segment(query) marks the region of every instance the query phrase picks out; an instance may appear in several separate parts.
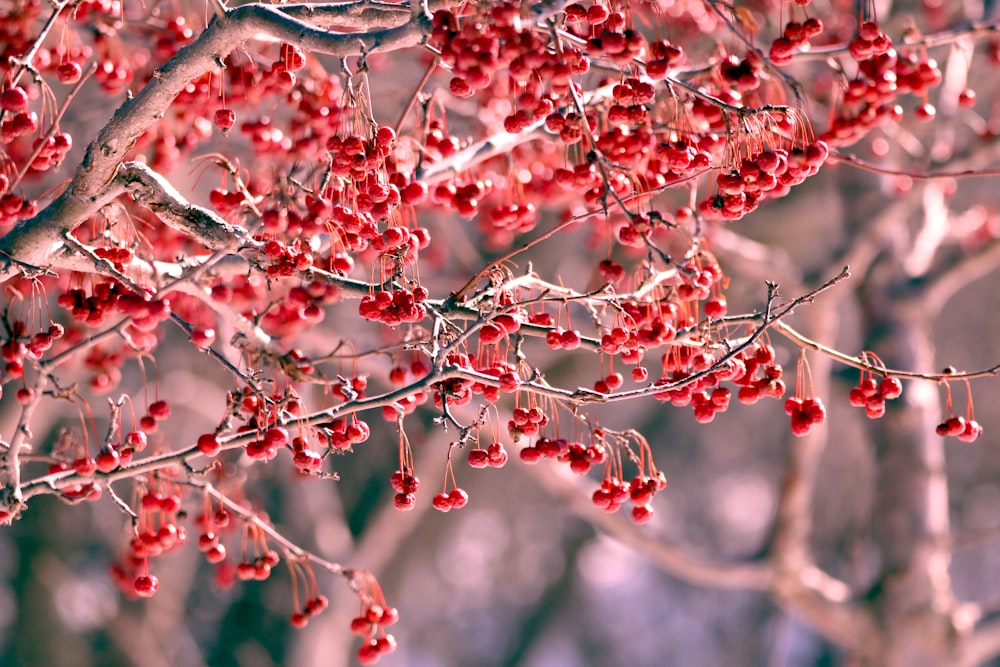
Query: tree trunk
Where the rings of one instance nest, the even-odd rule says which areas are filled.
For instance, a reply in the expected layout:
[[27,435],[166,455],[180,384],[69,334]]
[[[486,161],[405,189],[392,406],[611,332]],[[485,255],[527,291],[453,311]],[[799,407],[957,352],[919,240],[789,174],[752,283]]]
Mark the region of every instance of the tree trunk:
[[[955,606],[949,573],[950,547],[948,486],[945,470],[945,440],[934,433],[940,418],[940,403],[933,384],[908,382],[901,399],[890,402],[885,416],[871,425],[877,474],[877,485],[871,537],[879,558],[879,570],[868,599],[881,629],[881,647],[862,663],[874,667],[937,667],[956,664],[963,634],[954,623]],[[877,266],[861,295],[865,330],[876,333],[866,343],[867,349],[877,349],[888,368],[935,369],[931,318],[921,309],[919,296],[898,264]]]

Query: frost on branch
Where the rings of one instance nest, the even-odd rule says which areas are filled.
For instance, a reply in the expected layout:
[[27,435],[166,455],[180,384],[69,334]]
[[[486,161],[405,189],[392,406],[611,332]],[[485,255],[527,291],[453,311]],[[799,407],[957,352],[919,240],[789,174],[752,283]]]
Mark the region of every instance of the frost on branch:
[[[874,352],[846,355],[800,333],[785,320],[848,288],[843,258],[870,263],[875,250],[844,251],[805,284],[739,283],[725,250],[752,248],[741,227],[838,161],[878,172],[880,168],[838,151],[868,137],[936,116],[928,97],[945,79],[926,49],[955,36],[897,35],[867,8],[858,15],[781,1],[781,11],[735,10],[721,2],[678,3],[670,14],[654,3],[343,3],[324,5],[213,4],[207,25],[200,7],[134,7],[101,1],[4,9],[5,78],[0,95],[0,256],[5,279],[2,343],[4,393],[17,414],[0,451],[0,521],[11,522],[40,494],[72,503],[111,501],[129,528],[112,573],[125,594],[149,598],[160,590],[159,556],[194,541],[222,584],[266,578],[283,559],[292,577],[292,626],[301,627],[328,605],[314,571],[343,577],[362,603],[350,629],[364,639],[357,659],[371,664],[397,645],[386,629],[397,618],[372,575],[327,561],[277,529],[254,494],[257,476],[298,477],[329,484],[352,473],[352,452],[389,446],[396,464],[384,477],[395,511],[457,511],[477,502],[471,471],[534,463],[543,475],[567,471],[587,480],[588,509],[610,515],[624,507],[636,525],[654,522],[657,493],[669,493],[654,439],[616,421],[607,404],[650,399],[690,410],[696,423],[710,423],[736,403],[788,414],[791,432],[807,443],[824,436],[831,396],[821,396],[805,354],[858,369],[861,378],[847,400],[876,420],[902,392],[902,380],[940,383],[949,396],[939,433],[972,442],[983,432],[969,405],[965,418],[952,411],[950,386],[983,375],[888,367]],[[866,611],[849,603],[848,586],[818,570],[806,545],[809,501],[789,490],[761,565],[736,579],[803,614],[835,642],[860,646],[873,626]],[[191,365],[207,387],[196,399],[160,389],[170,371]],[[79,421],[47,438],[42,416],[61,411]],[[666,558],[667,569],[705,580],[687,559]],[[99,102],[106,112],[93,128],[79,109]],[[785,372],[789,346],[799,354],[793,387]],[[808,461],[794,460],[789,475],[813,473]],[[800,545],[782,540],[789,525]],[[976,106],[963,87],[962,108]]]

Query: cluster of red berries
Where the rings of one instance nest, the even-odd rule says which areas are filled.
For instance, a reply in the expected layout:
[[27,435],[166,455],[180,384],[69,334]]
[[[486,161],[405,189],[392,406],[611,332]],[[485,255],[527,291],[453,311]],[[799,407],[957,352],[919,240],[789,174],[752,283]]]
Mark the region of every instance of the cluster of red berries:
[[55,342],[64,336],[65,332],[63,325],[53,322],[46,330],[37,332],[29,337],[27,333],[28,329],[27,323],[22,320],[15,320],[7,324],[10,335],[9,339],[0,344],[0,358],[4,362],[3,375],[10,378],[19,378],[23,376],[25,358],[38,359],[53,346]]
[[225,546],[220,540],[220,536],[210,528],[206,528],[205,532],[201,533],[198,538],[197,543],[198,550],[203,553],[207,562],[213,564],[218,564],[222,562],[226,559],[227,553]]
[[939,424],[936,428],[936,433],[942,437],[951,436],[955,437],[961,441],[970,443],[975,441],[983,434],[983,428],[975,419],[952,415]]
[[272,336],[281,337],[291,336],[301,332],[303,325],[314,325],[324,321],[326,312],[324,306],[335,303],[340,299],[341,294],[339,286],[332,282],[314,280],[290,288],[286,297],[268,311],[261,320],[261,327]]
[[[523,436],[532,436],[537,434],[549,424],[549,416],[540,408],[536,406],[530,408],[518,407],[513,410],[511,417],[507,424],[507,429],[510,436],[515,443]],[[522,459],[524,458],[522,449]]]
[[[571,145],[581,141],[585,133],[585,127],[592,134],[596,133],[599,127],[598,119],[593,113],[582,116],[577,112],[553,112],[545,118],[545,127],[548,131],[558,135],[561,142],[567,145]],[[566,177],[564,176],[562,185],[566,185]]]
[[585,445],[580,442],[568,442],[564,451],[560,443],[561,450],[556,458],[559,462],[567,463],[572,471],[577,474],[583,475],[588,473],[592,466],[604,464],[607,460],[607,452],[604,446],[600,444]]
[[593,386],[594,390],[599,393],[608,394],[620,388],[624,383],[624,377],[621,373],[612,371],[602,378],[596,381]]
[[159,399],[149,404],[147,408],[147,414],[143,415],[139,420],[139,425],[142,430],[147,433],[152,433],[157,430],[159,423],[167,419],[171,413],[171,408],[169,402],[163,399]]
[[296,628],[301,628],[305,627],[310,619],[323,612],[329,605],[329,600],[325,595],[317,594],[306,601],[301,610],[291,614],[290,619],[290,624]]
[[524,204],[506,204],[492,208],[479,217],[481,229],[490,236],[499,233],[511,233],[518,234],[525,233],[534,229],[537,221],[537,211],[533,203]]
[[359,663],[363,665],[369,665],[377,663],[380,657],[394,651],[397,645],[394,637],[390,634],[385,633],[385,628],[395,624],[400,616],[395,608],[374,603],[370,603],[363,609],[361,614],[353,619],[350,624],[351,631],[365,639],[365,643],[361,646],[358,652]]
[[[146,434],[140,430],[135,430],[128,433],[122,442],[105,443],[94,460],[97,472],[110,473],[122,466],[128,465],[132,460],[135,454],[144,451],[148,443]],[[71,466],[81,475],[77,464],[78,458]]]
[[272,278],[292,276],[297,272],[306,270],[312,266],[313,258],[311,253],[301,247],[301,241],[297,238],[291,245],[287,245],[274,238],[264,241],[263,250],[264,255],[268,261],[266,268],[267,275]]
[[699,423],[708,423],[714,420],[717,413],[724,412],[729,409],[731,398],[731,390],[721,386],[710,389],[692,392],[690,398],[695,420]]
[[37,155],[31,163],[30,168],[35,171],[41,172],[60,165],[72,146],[72,138],[70,134],[63,132],[58,132],[46,138],[39,137],[34,140],[33,146],[37,151]]
[[[171,312],[169,300],[165,298],[153,299],[129,292],[119,287],[118,291],[120,295],[115,304],[119,312],[132,318],[130,329],[151,334],[163,322],[169,318]],[[97,287],[95,287],[95,296],[97,296]],[[103,294],[100,299],[104,299]]]
[[345,137],[334,135],[327,140],[326,147],[331,156],[333,175],[350,178],[356,182],[365,181],[368,175],[383,165],[386,158],[395,144],[396,138],[395,131],[390,127],[384,126],[377,129],[370,139],[356,133]]
[[617,240],[622,245],[637,248],[645,248],[650,241],[650,236],[662,220],[662,217],[657,211],[655,215],[640,213],[629,216],[627,223],[618,229]]
[[266,549],[260,554],[251,559],[244,558],[236,567],[236,577],[242,581],[246,581],[255,580],[260,581],[268,579],[274,567],[281,561],[278,552],[271,549]]
[[647,76],[654,80],[660,80],[666,78],[670,70],[684,64],[686,57],[683,48],[666,40],[656,40],[649,43],[649,58],[645,67]]
[[559,457],[568,454],[570,447],[569,441],[564,438],[549,438],[544,436],[537,439],[535,443],[520,450],[519,455],[520,460],[525,463],[532,464],[537,462],[542,458],[559,459]]
[[438,184],[431,192],[431,200],[436,204],[446,209],[454,210],[464,217],[471,218],[477,214],[482,203],[493,191],[494,185],[491,179],[477,179],[468,183],[458,184],[453,181]]
[[640,104],[627,106],[615,105],[609,109],[607,117],[610,127],[595,137],[597,149],[609,160],[615,164],[624,167],[635,167],[645,163],[656,149],[657,143],[656,135],[646,123],[646,107]]
[[575,329],[564,329],[560,326],[550,330],[546,334],[546,342],[549,347],[554,350],[573,350],[577,349],[581,346],[582,338],[581,333]]
[[[93,373],[89,382],[91,390],[99,395],[108,392],[118,385],[122,376],[121,369],[125,363],[126,357],[122,347],[113,348],[102,345],[95,345],[87,353],[84,359],[84,367]],[[78,329],[73,331],[74,339],[82,333]]]
[[469,450],[467,457],[469,465],[474,468],[485,468],[487,467],[500,468],[505,466],[508,460],[508,455],[502,443],[494,441],[488,444],[486,448],[477,447]]
[[391,486],[396,492],[394,499],[394,505],[396,509],[403,511],[412,510],[415,506],[416,498],[416,494],[419,490],[420,484],[419,478],[406,466],[401,469],[394,471],[390,479]]
[[[38,211],[37,200],[29,199],[13,193],[0,194],[0,229],[6,229],[19,221],[33,217]],[[0,173],[0,193],[5,192],[9,185],[9,178],[4,174]]]
[[442,491],[435,495],[432,500],[432,506],[439,511],[446,513],[453,509],[459,509],[467,505],[469,500],[469,495],[465,490],[456,486],[449,491]]
[[484,24],[469,19],[459,26],[457,20],[451,12],[446,10],[439,10],[434,16],[431,38],[432,43],[440,44],[441,60],[451,67],[455,74],[449,83],[449,90],[457,97],[470,97],[477,91],[488,87],[498,66],[500,47],[500,39]]
[[93,326],[98,326],[104,323],[108,315],[115,307],[119,297],[128,291],[116,282],[102,282],[93,286],[92,292],[89,296],[84,289],[80,288],[71,289],[59,295],[57,301],[58,305],[69,310],[74,320]]
[[[911,94],[921,96],[922,102],[915,110],[916,118],[927,121],[936,115],[936,110],[927,100],[927,92],[941,83],[943,76],[936,62],[922,53],[914,52],[899,55],[893,48],[884,52],[872,54],[859,61],[859,73],[857,77],[849,81],[838,109],[828,128],[820,137],[835,145],[848,145],[854,143],[874,127],[887,122],[897,122],[903,118],[903,108],[895,102],[900,94]],[[975,103],[974,95],[961,97],[959,101],[967,105]]]
[[801,398],[796,396],[787,398],[784,404],[785,411],[791,418],[791,432],[797,436],[803,436],[809,433],[813,426],[823,423],[826,417],[826,410],[820,397],[811,397]]
[[364,443],[369,439],[371,431],[367,422],[357,418],[354,414],[350,418],[338,419],[322,425],[322,432],[329,446],[338,450],[348,450],[354,445]]
[[426,317],[426,308],[422,302],[429,296],[426,288],[419,286],[412,290],[401,288],[391,290],[380,290],[362,297],[359,307],[359,314],[366,319],[380,322],[389,326],[396,326],[402,323],[418,323]]
[[823,33],[823,23],[817,18],[811,17],[803,21],[789,21],[784,27],[782,36],[774,40],[770,46],[769,55],[772,62],[777,65],[784,65],[791,62],[796,48],[800,48],[810,40]]
[[231,529],[232,515],[227,509],[223,508],[213,511],[211,504],[206,497],[204,512],[197,517],[196,523],[200,531],[196,544],[199,551],[203,553],[208,563],[215,564],[220,564],[226,561],[227,549],[221,541],[221,533]]
[[119,54],[104,56],[98,62],[94,78],[106,93],[113,95],[123,92],[135,77],[135,71],[133,65],[126,56]]
[[94,249],[94,255],[111,263],[118,271],[123,272],[126,266],[131,262],[134,257],[134,253],[130,248],[118,246],[101,246]]
[[637,58],[643,57],[647,50],[647,42],[642,33],[629,27],[630,21],[622,11],[611,11],[602,4],[594,3],[588,10],[586,21],[589,25],[592,36],[587,41],[587,55],[607,58],[618,66],[628,66]]
[[278,451],[288,446],[290,441],[288,432],[284,427],[274,426],[264,431],[261,437],[251,441],[245,446],[245,451],[248,457],[254,460],[265,461],[273,460],[277,455]]
[[510,313],[502,313],[498,315],[491,321],[486,323],[480,328],[479,333],[480,340],[483,345],[491,345],[499,342],[507,337],[512,335],[519,330],[522,322],[522,315],[520,311],[515,311]]
[[[662,401],[669,401],[676,406],[692,406],[697,420],[701,423],[712,421],[717,413],[728,409],[731,399],[731,391],[723,387],[718,386],[720,382],[729,381],[738,386],[737,398],[743,404],[753,404],[763,397],[781,398],[786,388],[782,379],[783,369],[775,360],[773,347],[764,344],[752,346],[737,356],[730,359],[718,369],[680,387],[656,392],[654,397]],[[692,373],[705,371],[716,363],[716,358],[712,353],[688,346],[680,346],[664,354],[663,359],[664,376],[656,381],[655,385],[667,385],[685,380]]]
[[859,25],[858,33],[848,46],[849,52],[853,58],[859,62],[888,53],[892,47],[892,40],[882,30],[876,21],[864,21]]
[[825,141],[817,140],[802,148],[798,148],[788,151],[780,148],[766,151],[750,159],[743,160],[738,170],[719,173],[716,178],[716,193],[699,202],[698,211],[708,220],[737,220],[754,210],[765,196],[785,196],[792,186],[800,184],[807,178],[817,173],[829,155],[829,148]]
[[729,370],[730,380],[740,387],[737,396],[741,403],[752,405],[763,397],[779,398],[784,395],[786,387],[782,379],[783,373],[782,366],[775,361],[775,349],[770,344],[762,344],[751,347],[732,362]]
[[864,408],[866,415],[870,418],[874,419],[882,417],[885,413],[887,400],[892,400],[899,397],[902,392],[902,384],[898,378],[886,375],[879,383],[870,374],[866,376],[863,372],[858,386],[852,388],[849,393],[849,401],[852,406]]
[[613,513],[619,510],[622,504],[628,501],[633,503],[631,514],[633,520],[640,524],[649,522],[653,517],[654,511],[651,505],[656,493],[666,488],[667,482],[662,472],[652,476],[644,475],[637,475],[627,484],[615,476],[605,476],[602,480],[599,488],[592,494],[592,502],[605,512]]
[[245,197],[243,193],[239,191],[230,191],[220,187],[212,189],[209,193],[209,202],[219,213],[226,215],[239,210],[245,204]]
[[123,560],[111,566],[112,578],[124,593],[131,596],[150,597],[157,592],[159,580],[149,572],[149,560],[177,549],[187,541],[187,529],[178,523],[178,513],[181,508],[181,496],[172,484],[152,478],[145,493],[141,496],[137,510],[137,532],[128,544],[128,548]]
[[140,431],[129,432],[123,442],[105,444],[96,457],[90,456],[84,445],[70,441],[60,442],[52,455],[55,460],[48,467],[48,474],[60,473],[71,470],[81,477],[89,477],[98,472],[107,473],[112,472],[122,465],[126,465],[131,462],[134,453],[143,451],[147,445],[146,435]]
[[19,137],[37,132],[39,125],[39,119],[37,113],[29,108],[30,104],[30,98],[27,91],[22,86],[11,86],[0,92],[0,135],[0,144],[10,144]]
[[733,53],[722,59],[716,67],[715,77],[720,85],[738,90],[741,94],[756,90],[760,87],[762,80],[762,74],[764,70],[764,62],[756,52],[750,50],[742,60]]
[[616,355],[622,352],[630,343],[635,344],[637,340],[636,334],[621,326],[615,326],[607,333],[603,334],[600,341],[601,351],[607,354]]

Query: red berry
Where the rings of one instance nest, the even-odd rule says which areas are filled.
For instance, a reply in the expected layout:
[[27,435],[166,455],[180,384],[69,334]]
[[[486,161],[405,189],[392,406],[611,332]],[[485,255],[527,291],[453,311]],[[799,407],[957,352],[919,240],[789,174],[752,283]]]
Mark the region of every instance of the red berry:
[[150,416],[157,420],[163,420],[168,418],[171,412],[169,403],[164,400],[158,400],[149,405],[148,412]]
[[967,428],[966,420],[962,417],[953,416],[945,421],[946,431],[947,429],[947,435],[956,436],[960,435]]
[[865,407],[867,400],[863,390],[859,387],[853,387],[849,393],[849,401],[852,406],[857,407]]
[[643,524],[652,520],[654,513],[653,509],[644,505],[640,505],[633,507],[631,514],[632,518],[636,523]]
[[218,536],[212,532],[206,532],[199,536],[197,544],[199,551],[205,552],[215,547],[218,543]]
[[215,125],[224,132],[228,132],[235,124],[236,117],[234,109],[223,108],[215,111],[213,120]]
[[489,466],[489,455],[486,449],[476,448],[470,450],[468,453],[468,462],[471,467],[478,468],[484,468]]
[[880,383],[879,388],[879,392],[884,399],[891,400],[899,397],[902,392],[902,384],[898,378],[894,377],[885,377]]
[[727,303],[725,298],[721,297],[718,297],[707,300],[704,305],[706,316],[713,318],[720,318],[725,316],[727,312]]
[[26,91],[20,86],[14,86],[0,93],[0,108],[7,111],[22,111],[28,108],[29,102],[29,97]]
[[82,476],[89,476],[94,474],[97,469],[97,462],[93,457],[87,456],[76,458],[72,463],[72,467],[76,473]]
[[216,456],[221,450],[221,444],[216,435],[209,433],[200,435],[197,441],[197,447],[201,453],[207,456]]
[[452,507],[451,500],[448,493],[441,492],[441,493],[436,494],[432,500],[432,506],[442,512],[448,512]]
[[205,557],[208,562],[214,564],[220,563],[226,559],[226,550],[224,544],[216,544],[216,545],[205,551]]
[[414,494],[410,493],[403,493],[399,492],[394,497],[394,506],[397,510],[404,511],[412,510],[415,506],[415,502],[416,498]]
[[148,441],[146,434],[141,431],[130,431],[126,437],[126,443],[136,451],[142,452],[146,448]]
[[214,343],[216,336],[215,330],[212,328],[197,328],[192,330],[191,335],[191,339],[195,346],[204,349],[209,347]]
[[381,655],[378,649],[377,641],[373,639],[361,646],[358,652],[358,662],[362,665],[371,665],[377,663]]
[[527,447],[519,451],[519,457],[524,463],[533,464],[539,461],[542,456],[542,452],[538,449],[533,447]]
[[118,468],[120,461],[120,456],[114,449],[106,448],[101,451],[96,458],[96,469],[104,473],[108,473]]
[[72,61],[68,61],[59,65],[57,69],[57,76],[62,84],[76,84],[82,77],[82,68],[80,64]]
[[974,442],[979,438],[983,431],[982,427],[976,420],[967,420],[963,431],[956,436],[960,441],[967,442]]
[[931,121],[936,115],[936,109],[931,103],[925,103],[918,106],[915,110],[915,114],[918,119],[922,121]]
[[159,583],[157,578],[153,575],[141,575],[134,580],[133,585],[133,589],[136,594],[141,597],[152,597],[157,591]]
[[397,647],[397,643],[393,635],[388,634],[376,639],[376,650],[381,654],[386,654],[394,652]]
[[463,507],[468,503],[469,497],[467,493],[463,489],[456,487],[449,492],[448,497],[451,508],[455,509],[459,509]]

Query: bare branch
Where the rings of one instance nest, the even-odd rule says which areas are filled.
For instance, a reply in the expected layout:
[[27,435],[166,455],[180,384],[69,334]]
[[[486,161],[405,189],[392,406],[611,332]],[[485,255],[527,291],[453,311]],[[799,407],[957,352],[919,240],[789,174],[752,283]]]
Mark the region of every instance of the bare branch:
[[591,502],[579,484],[575,483],[566,471],[537,465],[526,467],[529,474],[571,511],[616,539],[645,556],[664,571],[691,583],[725,589],[747,589],[763,591],[768,589],[772,582],[772,572],[765,562],[751,562],[727,564],[712,563],[683,551],[617,515],[604,512]]
[[993,240],[974,252],[964,255],[953,262],[943,265],[935,271],[931,272],[922,290],[922,303],[928,314],[938,313],[951,298],[955,294],[966,286],[993,273],[1000,265],[1000,241]]
[[137,203],[145,205],[170,227],[213,250],[224,248],[230,249],[237,244],[257,245],[242,227],[228,223],[213,211],[190,203],[179,193],[167,179],[141,162],[126,162],[119,171],[116,180]]

